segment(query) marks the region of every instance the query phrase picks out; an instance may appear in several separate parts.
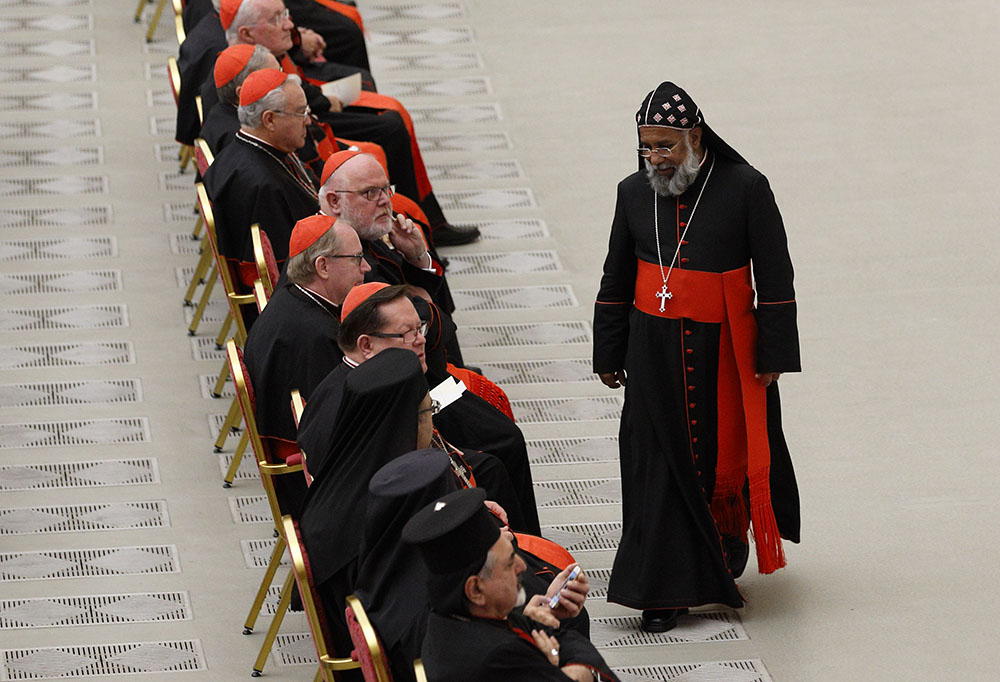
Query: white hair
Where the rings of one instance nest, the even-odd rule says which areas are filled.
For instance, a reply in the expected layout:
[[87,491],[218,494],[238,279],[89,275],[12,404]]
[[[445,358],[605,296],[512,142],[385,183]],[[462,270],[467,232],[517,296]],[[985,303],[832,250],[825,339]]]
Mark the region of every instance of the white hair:
[[229,27],[225,32],[227,42],[231,46],[239,43],[239,30],[244,26],[254,25],[260,21],[261,17],[258,0],[243,0]]
[[246,106],[238,106],[238,116],[241,126],[245,128],[257,128],[261,126],[262,115],[266,111],[283,111],[286,103],[286,97],[285,86],[290,83],[301,85],[301,80],[296,74],[290,74],[283,83],[256,101]]

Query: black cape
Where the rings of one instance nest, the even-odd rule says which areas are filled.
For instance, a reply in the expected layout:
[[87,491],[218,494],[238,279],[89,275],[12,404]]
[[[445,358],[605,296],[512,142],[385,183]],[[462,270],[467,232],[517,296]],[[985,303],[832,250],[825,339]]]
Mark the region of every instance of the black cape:
[[[716,409],[720,324],[653,317],[634,308],[637,259],[658,263],[653,226],[654,194],[643,172],[637,172],[619,183],[617,205],[594,320],[594,370],[601,373],[626,369],[628,380],[620,430],[620,456],[623,496],[623,532],[610,582],[608,600],[635,608],[670,608],[722,603],[737,607],[744,603],[723,556],[722,542],[709,508],[715,478],[717,413]],[[716,155],[714,170],[674,267],[719,273],[739,269],[752,261],[758,301],[767,303],[756,310],[758,326],[757,368],[759,372],[792,372],[800,369],[791,265],[782,221],[766,178],[751,166]],[[768,388],[768,434],[770,439],[772,502],[782,538],[799,540],[798,494],[789,456],[781,430],[777,383]],[[657,197],[660,226],[661,252],[667,267],[714,157],[710,151],[697,179],[680,198]]]
[[187,37],[179,49],[178,63],[181,85],[177,98],[177,112],[175,138],[179,143],[193,145],[201,127],[194,98],[200,91],[202,85],[207,79],[212,77],[215,62],[219,52],[225,50],[228,46],[218,13],[213,10],[204,15],[193,29],[187,33]]
[[295,444],[297,431],[290,408],[289,397],[291,390],[298,389],[306,403],[310,400],[314,389],[331,370],[341,364],[343,354],[337,343],[340,308],[319,298],[311,299],[294,284],[288,283],[276,290],[248,334],[245,347],[245,361],[256,391],[257,425],[261,435]]
[[[422,660],[429,682],[537,682],[541,681],[564,682],[568,678],[545,657],[530,640],[531,629],[546,629],[524,617],[513,614],[505,621],[492,620],[443,615],[432,611],[428,619],[427,629],[422,648]],[[560,643],[560,666],[573,663],[585,665],[598,672],[601,680],[619,680],[588,639],[573,630],[560,629],[551,633]]]
[[[427,583],[429,572],[416,546],[401,541],[401,529],[424,506],[458,489],[458,481],[449,471],[430,484],[412,494],[393,497],[369,495],[355,589],[387,652],[394,680],[414,681],[412,661],[420,656],[430,610]],[[522,580],[528,597],[545,593],[559,570],[535,556],[518,550],[528,566]],[[561,628],[574,629],[586,638],[589,622],[585,609],[577,617],[563,621]]]
[[[344,600],[353,588],[358,554],[368,493],[368,483],[375,472],[387,462],[414,449],[417,441],[417,411],[428,390],[416,354],[402,349],[387,349],[347,375],[337,414],[330,414],[322,391],[318,389],[306,406],[301,423],[305,431],[314,420],[335,420],[330,442],[312,449],[301,442],[313,480],[303,506],[300,523],[304,543],[309,554],[313,575],[328,614],[333,638],[338,651],[349,641],[343,610]],[[324,456],[318,466],[312,456],[322,451]]]
[[[250,226],[256,222],[267,233],[280,266],[287,258],[289,241],[292,229],[298,220],[317,213],[318,201],[293,179],[291,175],[275,157],[282,158],[287,155],[254,139],[255,144],[264,146],[270,153],[250,144],[242,134],[237,134],[234,142],[222,150],[206,173],[204,180],[206,189],[213,203],[219,252],[227,258],[245,263],[254,263]],[[316,178],[305,168],[309,180],[315,190]]]

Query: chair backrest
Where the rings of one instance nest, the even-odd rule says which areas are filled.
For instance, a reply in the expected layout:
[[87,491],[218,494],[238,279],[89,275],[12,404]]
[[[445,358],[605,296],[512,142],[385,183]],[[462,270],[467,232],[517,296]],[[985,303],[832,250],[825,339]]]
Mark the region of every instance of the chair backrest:
[[253,294],[259,313],[263,311],[269,301],[270,295],[266,290],[261,280],[258,277],[253,284]]
[[300,596],[310,629],[324,678],[328,680],[327,672],[332,670],[334,679],[338,670],[356,669],[360,667],[357,661],[348,658],[332,659],[331,638],[321,598],[314,582],[307,549],[304,545],[298,523],[287,514],[281,518],[282,531],[286,539],[288,552]]
[[272,245],[265,231],[260,228],[259,224],[254,223],[251,227],[251,237],[258,276],[269,296],[273,293],[274,285],[278,281],[279,271]]
[[184,4],[183,0],[172,0],[172,4],[174,12],[174,21],[176,34],[179,45],[185,41],[186,37],[186,33],[183,22],[183,15]]
[[215,259],[219,277],[222,282],[232,317],[237,327],[236,340],[241,346],[246,340],[246,330],[240,310],[240,305],[256,303],[252,295],[238,295],[234,287],[234,274],[231,265],[228,260],[219,253],[212,204],[202,183],[196,183],[197,202]]
[[426,673],[423,666],[422,659],[418,658],[419,659],[415,659],[413,664],[415,676],[417,682],[428,682],[427,679]]
[[178,64],[176,58],[172,56],[170,56],[167,61],[167,70],[173,97],[176,105],[178,101],[180,86],[181,88],[181,79]]
[[354,654],[359,662],[366,682],[392,682],[392,677],[379,639],[361,603],[353,593],[346,598],[347,607],[345,611],[348,627],[355,649]]
[[[298,427],[304,410],[305,404],[300,392],[297,388],[290,392],[290,400],[293,418],[296,427]],[[309,472],[307,464],[307,457],[306,452],[302,449],[301,454],[302,469],[308,487],[313,482],[313,478]]]
[[230,368],[248,439],[258,465],[262,481],[277,529],[280,522],[281,514],[272,476],[290,473],[292,468],[297,472],[300,468],[274,462],[266,445],[261,439],[257,428],[255,416],[256,404],[252,384],[244,360],[242,351],[236,344],[231,337],[226,344],[227,359]]
[[194,151],[196,164],[202,177],[214,161],[214,155],[206,141],[199,136],[195,141]]

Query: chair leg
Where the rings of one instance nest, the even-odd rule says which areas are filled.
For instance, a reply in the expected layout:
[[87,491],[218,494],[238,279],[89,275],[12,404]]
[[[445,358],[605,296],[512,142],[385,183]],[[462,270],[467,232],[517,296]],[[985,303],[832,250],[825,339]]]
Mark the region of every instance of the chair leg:
[[179,156],[179,172],[183,174],[191,161],[194,155],[192,146],[187,145],[181,145],[181,150]]
[[320,665],[314,678],[313,682],[325,682],[322,665]]
[[205,278],[212,263],[212,255],[210,251],[203,249],[197,265],[195,269],[188,287],[185,293],[183,302],[185,306],[189,307],[193,305],[193,298],[198,285],[206,282]]
[[240,422],[241,417],[237,400],[235,398],[224,423],[221,428],[220,433],[214,445],[214,453],[220,453],[232,429],[236,428]]
[[[264,575],[244,625],[243,635],[252,634],[254,626],[267,594],[276,574],[282,556],[286,548],[286,541],[283,536],[279,536],[271,555],[267,569]],[[289,576],[294,576],[290,571]]]
[[224,350],[225,346],[224,345],[228,335],[229,330],[233,322],[231,312],[227,312],[226,318],[224,320],[221,328],[216,340],[216,349],[220,351]]
[[147,3],[147,0],[139,0],[138,6],[134,18],[134,22],[138,24],[141,20],[142,14],[144,7]]
[[[204,222],[202,217],[199,212],[196,222],[191,235],[191,240],[197,240],[203,226]],[[202,249],[205,248],[203,244]]]
[[217,380],[213,388],[212,395],[213,398],[221,398],[223,389],[230,376],[230,369],[227,361],[221,369]]
[[159,0],[153,17],[146,35],[146,41],[147,43],[151,42],[166,3],[166,0]]
[[264,667],[290,602],[292,590],[294,583],[294,573],[290,571],[282,587],[279,605],[268,630],[253,668],[252,677],[260,677]]
[[217,269],[212,269],[205,284],[201,297],[193,315],[191,323],[188,329],[188,336],[195,336],[208,303],[218,275]]
[[232,487],[233,480],[240,465],[243,456],[249,441],[248,432],[245,430],[242,434],[236,449],[231,463],[224,478],[223,487],[228,489]]

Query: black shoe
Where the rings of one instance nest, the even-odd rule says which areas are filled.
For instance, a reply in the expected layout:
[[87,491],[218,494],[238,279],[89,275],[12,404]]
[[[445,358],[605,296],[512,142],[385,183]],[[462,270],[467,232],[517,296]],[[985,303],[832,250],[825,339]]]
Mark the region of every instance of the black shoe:
[[688,608],[680,608],[678,609],[666,609],[644,610],[642,614],[641,627],[644,631],[654,633],[660,633],[669,631],[676,627],[679,616],[688,614]]
[[457,226],[445,223],[440,226],[432,229],[432,236],[435,246],[452,246],[468,244],[477,240],[480,236],[480,232],[477,227],[470,225]]

